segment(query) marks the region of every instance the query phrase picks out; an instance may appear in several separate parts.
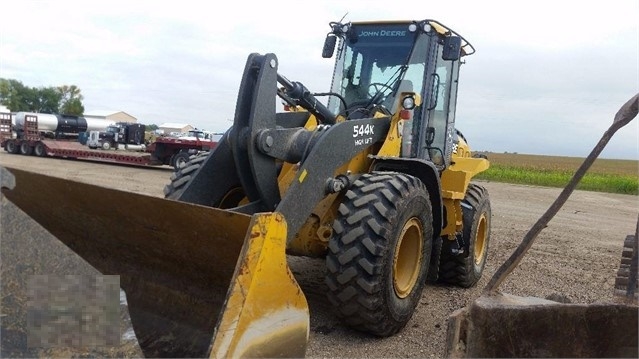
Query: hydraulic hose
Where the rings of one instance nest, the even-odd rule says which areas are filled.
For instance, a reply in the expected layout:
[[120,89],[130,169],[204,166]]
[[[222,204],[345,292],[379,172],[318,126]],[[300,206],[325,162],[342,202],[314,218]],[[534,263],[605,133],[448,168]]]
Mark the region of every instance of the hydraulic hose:
[[286,94],[291,98],[299,103],[302,107],[310,112],[317,117],[324,124],[329,124],[331,125],[336,123],[335,115],[323,104],[314,97],[310,92],[301,82],[291,82],[279,73],[277,76],[278,82],[284,86],[286,90]]

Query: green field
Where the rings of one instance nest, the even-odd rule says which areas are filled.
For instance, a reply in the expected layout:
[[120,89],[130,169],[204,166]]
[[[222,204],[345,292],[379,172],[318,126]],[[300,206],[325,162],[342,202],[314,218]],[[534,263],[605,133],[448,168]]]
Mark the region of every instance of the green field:
[[[575,157],[551,156],[505,153],[486,153],[490,162],[490,168],[476,178],[491,181],[555,187],[564,187],[569,181],[584,159]],[[597,159],[580,182],[577,188],[583,190],[637,195],[639,191],[639,161],[633,160]]]

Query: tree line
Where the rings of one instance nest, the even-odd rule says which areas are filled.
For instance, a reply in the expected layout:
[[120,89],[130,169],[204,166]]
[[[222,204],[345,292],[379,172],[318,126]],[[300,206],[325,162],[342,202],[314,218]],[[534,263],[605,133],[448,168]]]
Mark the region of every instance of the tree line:
[[73,115],[80,116],[84,114],[83,97],[80,88],[75,85],[68,85],[45,87],[30,87],[17,80],[0,78],[0,104],[7,107],[12,112],[30,112]]

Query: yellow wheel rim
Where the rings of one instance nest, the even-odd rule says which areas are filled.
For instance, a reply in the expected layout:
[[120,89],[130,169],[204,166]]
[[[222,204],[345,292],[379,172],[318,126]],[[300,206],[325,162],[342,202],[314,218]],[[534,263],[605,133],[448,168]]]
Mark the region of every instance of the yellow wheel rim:
[[395,252],[393,264],[393,283],[396,294],[401,298],[407,297],[411,292],[417,282],[422,261],[423,231],[420,221],[414,217],[405,223],[400,235]]
[[476,265],[480,265],[483,261],[486,254],[486,248],[488,232],[488,228],[486,216],[483,212],[480,218],[476,233],[474,248],[474,261]]

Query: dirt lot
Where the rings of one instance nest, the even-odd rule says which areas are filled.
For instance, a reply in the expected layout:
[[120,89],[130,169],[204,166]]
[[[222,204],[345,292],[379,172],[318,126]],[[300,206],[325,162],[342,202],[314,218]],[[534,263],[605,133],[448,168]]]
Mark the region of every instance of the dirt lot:
[[[451,312],[464,306],[477,297],[498,266],[509,256],[531,226],[548,207],[561,191],[556,189],[483,182],[490,194],[492,206],[492,234],[487,265],[482,279],[476,287],[469,289],[428,284],[416,313],[404,331],[390,338],[375,338],[355,332],[341,326],[332,314],[324,297],[323,260],[292,258],[291,265],[308,299],[311,312],[311,335],[307,357],[442,357],[444,352],[447,317]],[[634,232],[637,221],[639,202],[636,196],[576,191],[564,207],[541,234],[524,260],[503,284],[500,290],[514,295],[544,297],[555,293],[567,297],[574,303],[612,302],[614,281],[625,236]],[[159,197],[172,172],[170,168],[144,168],[48,158],[27,157],[0,152],[0,165],[26,169],[83,182]],[[3,285],[3,315],[10,311],[4,299],[11,289]],[[4,256],[3,273],[10,270]],[[3,237],[2,244],[7,246],[7,238]],[[0,247],[5,253],[8,247]]]

